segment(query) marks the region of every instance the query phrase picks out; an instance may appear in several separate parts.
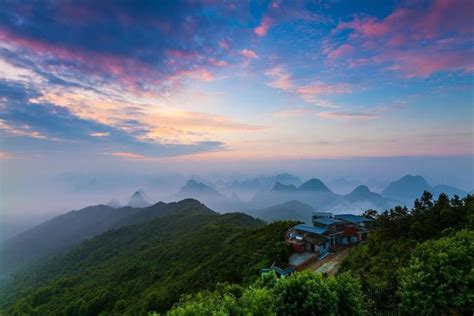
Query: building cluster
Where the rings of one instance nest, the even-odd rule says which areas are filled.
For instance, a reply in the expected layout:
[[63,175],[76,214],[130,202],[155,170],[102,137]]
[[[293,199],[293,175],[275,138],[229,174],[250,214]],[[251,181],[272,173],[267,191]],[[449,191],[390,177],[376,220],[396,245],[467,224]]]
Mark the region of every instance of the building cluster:
[[334,215],[331,213],[313,212],[312,219],[313,226],[303,224],[299,224],[291,228],[287,233],[286,240],[291,246],[294,252],[299,253],[307,252],[316,254],[318,258],[322,259],[330,252],[335,250],[339,247],[354,244],[364,240],[368,237],[374,220],[371,218],[350,214],[340,214]]

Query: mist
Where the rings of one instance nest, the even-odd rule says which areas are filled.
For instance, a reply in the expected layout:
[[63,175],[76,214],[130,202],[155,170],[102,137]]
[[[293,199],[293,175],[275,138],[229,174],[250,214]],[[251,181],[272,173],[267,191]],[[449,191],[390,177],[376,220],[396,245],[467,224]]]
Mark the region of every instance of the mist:
[[[24,160],[1,160],[1,198],[2,230],[5,237],[32,226],[53,216],[92,205],[108,203],[112,199],[118,200],[122,205],[126,205],[130,196],[137,190],[141,189],[145,191],[152,203],[159,201],[170,201],[188,179],[194,179],[206,184],[227,196],[236,193],[242,201],[250,200],[255,194],[254,190],[241,191],[229,189],[229,184],[236,180],[240,181],[251,180],[258,177],[287,173],[300,177],[302,181],[312,178],[320,178],[334,193],[347,194],[359,184],[367,185],[371,191],[380,192],[391,182],[409,174],[422,176],[432,185],[442,184],[454,186],[469,192],[474,188],[473,156],[448,156],[444,157],[385,157],[272,161],[210,161],[202,160],[190,161],[170,160],[157,162],[127,161],[112,159],[108,161],[96,160],[90,163],[87,169],[81,167],[88,161],[80,160],[66,163],[46,164],[42,161]],[[70,165],[75,165],[80,168],[72,169]]]

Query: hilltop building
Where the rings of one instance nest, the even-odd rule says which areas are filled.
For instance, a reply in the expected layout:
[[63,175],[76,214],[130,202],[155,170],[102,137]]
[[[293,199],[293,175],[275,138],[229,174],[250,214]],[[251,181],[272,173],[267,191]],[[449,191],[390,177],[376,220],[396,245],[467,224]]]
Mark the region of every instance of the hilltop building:
[[314,254],[320,259],[324,258],[329,252],[336,250],[338,246],[342,246],[355,244],[364,240],[368,237],[374,220],[371,218],[350,214],[342,214],[334,215],[331,213],[313,212],[312,219],[313,226],[301,224],[292,227],[287,233],[286,240],[291,245],[294,252],[299,253],[309,252]]

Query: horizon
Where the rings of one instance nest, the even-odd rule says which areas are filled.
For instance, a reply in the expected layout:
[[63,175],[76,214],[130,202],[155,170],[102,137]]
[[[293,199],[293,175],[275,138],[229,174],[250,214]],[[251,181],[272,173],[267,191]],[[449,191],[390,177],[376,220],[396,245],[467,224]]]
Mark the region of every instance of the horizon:
[[[44,1],[29,3],[6,1],[0,5],[0,210],[3,218],[31,216],[74,209],[102,199],[104,203],[121,192],[146,189],[146,177],[175,174],[180,179],[195,177],[219,181],[287,172],[305,178],[318,177],[326,183],[338,178],[369,185],[374,191],[407,174],[422,175],[431,185],[448,184],[469,192],[474,189],[473,54],[471,4],[467,1],[435,1],[423,2],[387,1],[375,6],[370,3],[283,1],[198,3],[185,1],[159,3],[147,2],[133,3],[84,1],[79,3]],[[77,190],[74,178],[116,178],[121,184],[108,189]],[[148,188],[151,195],[160,197],[180,186],[175,184],[170,188]],[[126,184],[127,175],[135,180]]]

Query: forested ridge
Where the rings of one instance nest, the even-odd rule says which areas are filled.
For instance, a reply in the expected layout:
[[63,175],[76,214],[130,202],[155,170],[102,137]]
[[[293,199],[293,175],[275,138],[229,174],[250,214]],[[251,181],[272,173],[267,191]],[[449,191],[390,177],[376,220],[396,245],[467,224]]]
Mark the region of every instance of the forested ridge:
[[260,280],[246,287],[225,287],[213,292],[205,292],[185,297],[170,311],[170,315],[196,315],[200,314],[231,315],[381,315],[471,315],[474,311],[474,196],[468,196],[463,199],[456,197],[450,199],[442,193],[435,202],[430,193],[425,192],[421,198],[416,200],[412,209],[397,207],[379,214],[372,211],[365,213],[376,217],[375,229],[368,241],[352,249],[335,277],[327,277],[311,272],[297,273],[287,278],[277,279],[273,276],[265,276]]
[[114,229],[83,243],[65,255],[57,257],[32,272],[16,277],[3,289],[1,296],[2,309],[6,315],[80,315],[115,314],[145,315],[150,311],[166,311],[184,294],[215,287],[218,282],[241,283],[257,278],[261,268],[271,265],[274,260],[287,261],[289,252],[284,240],[284,233],[294,222],[281,222],[269,225],[242,213],[216,214],[197,201],[189,200],[184,207],[169,215],[140,224]]
[[5,315],[88,315],[168,313],[172,315],[315,315],[412,314],[428,315],[439,314],[471,314],[474,303],[474,196],[448,198],[444,193],[436,200],[426,191],[421,198],[415,201],[413,208],[397,207],[379,214],[366,212],[375,218],[375,228],[368,240],[352,249],[340,267],[338,275],[329,278],[312,272],[299,272],[289,277],[278,279],[271,274],[260,277],[260,269],[271,265],[274,261],[286,262],[290,251],[284,242],[284,232],[295,222],[278,222],[267,224],[241,213],[218,215],[196,201],[190,200],[186,207],[162,218],[153,219],[141,224],[114,229],[83,243],[67,254],[53,259],[30,273],[16,277],[3,291],[1,298],[1,309]]
[[[456,197],[450,199],[442,193],[436,201],[428,191],[419,199],[415,200],[413,208],[397,207],[376,216],[376,228],[367,242],[353,249],[342,264],[340,271],[346,271],[358,277],[365,292],[368,310],[375,313],[390,310],[398,310],[410,314],[415,313],[430,314],[434,313],[469,312],[474,304],[474,215],[474,196],[469,195],[463,199]],[[408,280],[416,280],[414,284]],[[426,276],[421,277],[420,273]]]

